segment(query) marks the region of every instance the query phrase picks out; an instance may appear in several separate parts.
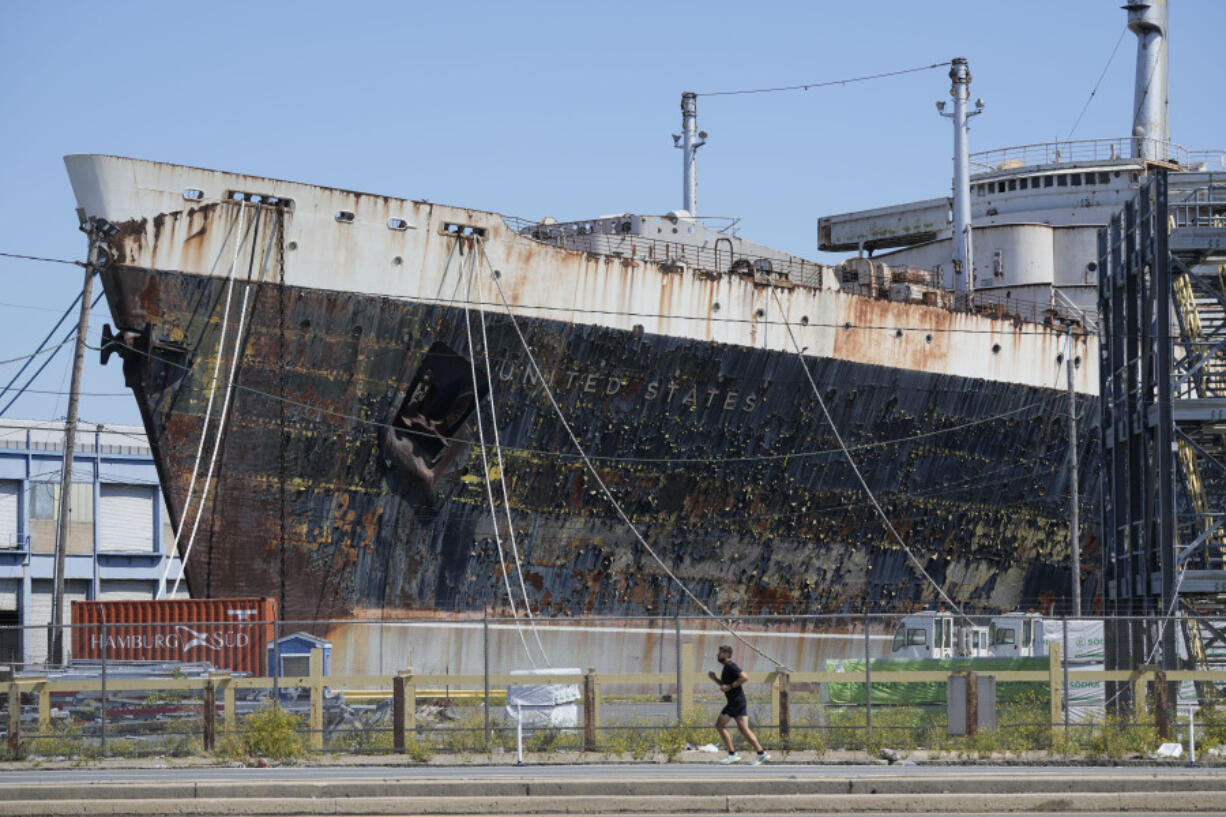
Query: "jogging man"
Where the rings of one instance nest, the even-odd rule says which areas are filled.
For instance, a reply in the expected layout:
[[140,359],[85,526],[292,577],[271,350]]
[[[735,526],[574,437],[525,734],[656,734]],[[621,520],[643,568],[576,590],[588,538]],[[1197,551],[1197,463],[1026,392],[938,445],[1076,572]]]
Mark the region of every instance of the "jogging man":
[[729,720],[734,720],[740,732],[757,752],[753,765],[760,765],[770,758],[748,725],[747,699],[742,687],[750,679],[732,659],[732,647],[724,644],[718,648],[717,660],[722,666],[721,675],[717,677],[713,671],[708,673],[709,678],[717,683],[726,696],[727,701],[716,721],[715,728],[721,737],[729,754],[719,762],[723,764],[737,763],[741,759],[734,749],[732,736],[727,726]]

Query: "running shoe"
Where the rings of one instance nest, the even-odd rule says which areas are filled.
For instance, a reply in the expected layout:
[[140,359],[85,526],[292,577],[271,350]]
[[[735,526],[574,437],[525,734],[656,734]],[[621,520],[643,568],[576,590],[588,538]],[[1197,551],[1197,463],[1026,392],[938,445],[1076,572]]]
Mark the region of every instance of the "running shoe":
[[726,756],[720,761],[719,760],[720,764],[725,765],[732,764],[740,762],[741,758],[738,754],[734,753]]
[[758,753],[752,762],[752,765],[762,765],[768,760],[770,756],[766,752]]

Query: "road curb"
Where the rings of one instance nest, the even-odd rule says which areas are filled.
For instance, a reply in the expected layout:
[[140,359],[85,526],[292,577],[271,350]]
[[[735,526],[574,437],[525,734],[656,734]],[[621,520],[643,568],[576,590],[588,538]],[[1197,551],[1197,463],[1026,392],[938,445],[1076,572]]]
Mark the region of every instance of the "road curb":
[[190,817],[212,815],[219,817],[280,817],[284,815],[368,815],[403,813],[428,815],[489,814],[690,814],[903,812],[908,813],[1026,813],[1136,811],[1220,812],[1222,800],[1219,792],[1160,793],[1156,792],[1104,793],[1044,793],[1001,795],[977,793],[971,794],[757,795],[556,796],[356,797],[282,797],[90,800],[68,799],[48,801],[16,800],[0,803],[1,817],[65,817],[85,814],[103,817]]

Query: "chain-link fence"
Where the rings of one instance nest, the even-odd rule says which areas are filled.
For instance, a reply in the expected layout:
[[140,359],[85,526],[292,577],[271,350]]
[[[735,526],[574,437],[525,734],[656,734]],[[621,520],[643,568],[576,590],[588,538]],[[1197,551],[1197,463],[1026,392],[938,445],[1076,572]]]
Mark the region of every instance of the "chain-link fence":
[[[1226,680],[1226,652],[1212,636],[1219,624],[1191,619],[1057,619],[1026,615],[963,618],[941,612],[903,616],[751,617],[727,623],[682,617],[525,619],[478,617],[368,621],[193,622],[74,626],[65,640],[71,654],[63,665],[15,662],[0,680],[0,723],[8,756],[182,755],[212,752],[237,756],[287,756],[308,752],[403,753],[419,759],[483,752],[594,752],[630,758],[723,750],[712,725],[726,697],[707,674],[721,672],[716,649],[726,643],[746,675],[749,722],[764,743],[780,752],[893,751],[1048,752],[1113,756],[1149,752],[1166,740],[1185,740],[1190,719],[1195,721],[1202,750],[1226,741],[1226,723],[1216,703]],[[1163,626],[1180,627],[1180,654],[1167,659],[1149,645],[1161,645]],[[961,678],[988,700],[950,702],[950,676]],[[3,636],[22,646],[48,634],[45,626]]]

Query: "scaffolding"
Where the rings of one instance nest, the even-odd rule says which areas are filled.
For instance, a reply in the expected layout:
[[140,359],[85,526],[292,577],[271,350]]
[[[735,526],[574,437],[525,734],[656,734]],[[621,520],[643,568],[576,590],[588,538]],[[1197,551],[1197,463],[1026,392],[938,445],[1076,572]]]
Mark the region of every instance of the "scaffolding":
[[[1226,611],[1226,186],[1204,187],[1175,202],[1169,201],[1168,170],[1156,170],[1145,180],[1136,197],[1099,234],[1100,380],[1103,444],[1103,566],[1105,614],[1147,616],[1148,622],[1107,628],[1105,650],[1109,670],[1157,663],[1164,669],[1219,666],[1226,658],[1221,619]],[[1215,694],[1206,688],[1202,700]]]

